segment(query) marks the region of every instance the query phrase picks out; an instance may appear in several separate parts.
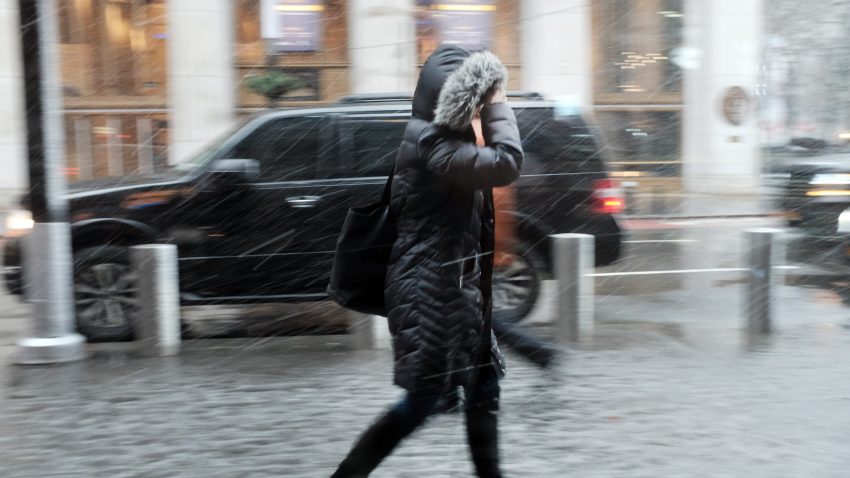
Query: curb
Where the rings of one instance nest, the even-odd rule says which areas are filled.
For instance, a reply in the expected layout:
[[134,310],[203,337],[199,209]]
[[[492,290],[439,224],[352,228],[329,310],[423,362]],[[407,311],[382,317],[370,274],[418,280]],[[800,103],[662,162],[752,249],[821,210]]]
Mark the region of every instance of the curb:
[[764,213],[752,213],[730,214],[694,214],[672,215],[624,215],[620,217],[627,220],[638,219],[665,220],[665,219],[674,220],[714,219],[726,219],[749,218],[781,218],[785,216],[781,213],[777,212],[766,212]]

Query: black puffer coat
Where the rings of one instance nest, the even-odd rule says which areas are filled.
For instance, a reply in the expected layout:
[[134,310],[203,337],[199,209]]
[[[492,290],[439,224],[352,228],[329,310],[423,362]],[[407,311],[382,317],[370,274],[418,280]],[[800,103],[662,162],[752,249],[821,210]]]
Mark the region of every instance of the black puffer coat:
[[490,328],[492,263],[494,218],[491,187],[509,184],[518,177],[523,157],[515,116],[507,104],[487,105],[481,112],[482,127],[487,147],[476,147],[471,121],[475,108],[492,84],[504,85],[506,81],[505,67],[490,53],[469,54],[460,48],[443,46],[432,55],[423,67],[414,97],[412,117],[407,126],[397,158],[395,175],[392,182],[391,209],[396,219],[398,236],[393,248],[386,282],[385,297],[395,357],[395,383],[408,390],[426,390],[443,393],[450,387],[467,384],[498,350]]

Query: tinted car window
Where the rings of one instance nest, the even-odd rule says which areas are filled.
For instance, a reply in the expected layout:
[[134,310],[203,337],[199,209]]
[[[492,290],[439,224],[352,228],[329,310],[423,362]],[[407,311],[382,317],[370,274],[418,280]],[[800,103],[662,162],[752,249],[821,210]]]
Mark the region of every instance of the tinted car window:
[[361,177],[386,176],[390,173],[408,121],[407,117],[352,117],[345,120],[340,129],[347,145],[344,151],[336,177]]
[[579,117],[555,118],[551,108],[528,108],[515,110],[528,166],[525,173],[532,174],[573,173],[596,173],[605,171],[596,145],[589,129]]
[[323,145],[328,142],[330,131],[330,123],[326,118],[319,116],[300,116],[295,117],[272,119],[261,125],[237,145],[229,156],[235,159],[253,159],[260,162],[260,182],[269,182],[314,179],[317,166],[322,157]]

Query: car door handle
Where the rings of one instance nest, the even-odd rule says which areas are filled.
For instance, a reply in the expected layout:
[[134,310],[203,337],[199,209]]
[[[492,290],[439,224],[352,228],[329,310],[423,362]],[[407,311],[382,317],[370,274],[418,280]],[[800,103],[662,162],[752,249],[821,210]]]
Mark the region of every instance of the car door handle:
[[287,197],[286,200],[289,204],[296,208],[307,208],[314,207],[321,197],[319,196],[294,196],[292,197]]

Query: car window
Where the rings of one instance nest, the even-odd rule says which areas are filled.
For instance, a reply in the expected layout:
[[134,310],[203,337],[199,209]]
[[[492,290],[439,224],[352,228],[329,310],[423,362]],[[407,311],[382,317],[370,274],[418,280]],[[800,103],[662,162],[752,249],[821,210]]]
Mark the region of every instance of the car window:
[[229,156],[234,159],[254,159],[260,162],[260,171],[259,182],[271,182],[315,179],[316,170],[322,156],[324,147],[330,137],[330,122],[326,117],[316,115],[280,118],[270,120],[260,126],[237,145]]
[[516,110],[517,119],[525,155],[527,159],[530,173],[552,174],[557,173],[593,173],[605,171],[597,146],[590,130],[579,117],[555,118],[551,108],[526,108]]
[[352,116],[345,119],[339,129],[345,144],[336,177],[363,177],[386,176],[391,172],[408,120],[408,116]]

